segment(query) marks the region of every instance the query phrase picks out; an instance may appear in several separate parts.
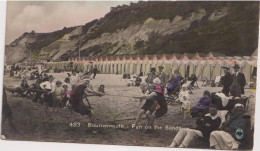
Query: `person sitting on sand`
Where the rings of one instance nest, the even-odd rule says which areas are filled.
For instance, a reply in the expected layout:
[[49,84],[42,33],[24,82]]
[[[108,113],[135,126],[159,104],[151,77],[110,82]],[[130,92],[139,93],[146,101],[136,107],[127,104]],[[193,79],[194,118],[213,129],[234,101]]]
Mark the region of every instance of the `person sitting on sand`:
[[251,122],[250,118],[252,118],[248,115],[244,115],[246,111],[243,105],[239,103],[235,104],[234,108],[231,112],[231,114],[230,119],[223,123],[223,124],[220,130],[213,131],[210,135],[209,142],[210,140],[210,147],[219,150],[240,150],[238,149],[246,150],[250,148],[251,150],[253,144],[251,143],[253,138],[252,137]]
[[200,138],[204,139],[203,140],[208,142],[209,140],[210,133],[218,129],[221,123],[221,121],[220,117],[217,116],[217,107],[212,104],[209,108],[209,113],[204,116],[196,121],[197,126],[198,127],[194,129],[186,128],[181,128],[178,132],[174,138],[172,142],[168,147],[169,147],[173,148],[178,146],[180,148],[187,148],[193,140]]
[[204,91],[202,99],[201,97],[197,105],[194,106],[191,110],[191,116],[193,117],[200,116],[206,113],[208,109],[208,108],[212,103],[211,95],[209,91],[205,90],[207,91]]
[[[133,80],[132,78],[129,83],[128,82],[127,86],[140,86],[140,84],[142,81],[142,80],[139,75],[135,75],[137,76],[133,76]],[[134,79],[135,77],[135,81]]]
[[99,87],[98,92],[106,93],[105,92],[105,87],[102,83]]
[[142,80],[138,74],[137,74],[135,82],[135,86],[140,86],[140,84],[142,81]]
[[256,75],[255,75],[253,76],[252,77],[252,78],[250,82],[248,84],[249,88],[254,89],[256,89]]
[[138,115],[135,122],[135,126],[137,126],[143,114],[146,114],[146,116],[148,120],[148,124],[149,126],[152,122],[151,114],[155,111],[157,104],[157,103],[163,99],[164,99],[163,92],[163,91],[160,85],[160,80],[159,78],[155,78],[153,81],[153,84],[151,84],[148,86],[148,90],[144,90],[147,88],[146,84],[142,83],[140,87],[141,88],[143,93],[144,93],[144,96],[140,97],[141,101],[142,99],[146,99],[146,100],[145,104],[141,107],[141,110]]
[[13,89],[9,89],[11,93],[12,91],[12,94],[16,92],[19,96],[26,97],[26,94],[23,94],[28,90],[29,86],[27,82],[26,77],[24,77],[23,76],[22,81],[20,85],[20,87],[17,87]]
[[125,72],[123,75],[123,79],[127,79],[127,74]]
[[131,79],[131,75],[129,74],[127,74],[127,79]]

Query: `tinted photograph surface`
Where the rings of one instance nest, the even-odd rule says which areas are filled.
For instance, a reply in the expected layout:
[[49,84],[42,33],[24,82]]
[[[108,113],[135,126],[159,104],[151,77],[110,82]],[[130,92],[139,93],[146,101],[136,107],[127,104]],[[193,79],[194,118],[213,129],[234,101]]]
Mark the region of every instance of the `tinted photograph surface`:
[[51,2],[24,1],[20,2],[7,2],[4,69],[1,129],[1,140],[8,140],[114,145],[176,148],[236,150],[252,150],[254,139],[257,68],[259,21],[259,2],[235,2],[229,1],[209,2],[131,1],[111,1]]

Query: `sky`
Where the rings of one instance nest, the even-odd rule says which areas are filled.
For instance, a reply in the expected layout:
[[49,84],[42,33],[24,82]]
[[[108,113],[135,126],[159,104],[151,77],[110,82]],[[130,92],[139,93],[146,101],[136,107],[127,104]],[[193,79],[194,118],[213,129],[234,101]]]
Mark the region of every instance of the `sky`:
[[57,30],[63,29],[63,27],[68,27],[80,25],[83,25],[95,19],[98,19],[102,17],[110,11],[110,7],[115,7],[115,6],[124,4],[129,5],[130,1],[84,1],[75,2],[73,1],[64,1],[66,2],[59,1],[54,2],[50,1],[46,2],[28,1],[7,1],[6,26],[6,39],[5,44],[9,44],[25,32],[31,32],[33,29],[36,33],[40,33],[51,32]]

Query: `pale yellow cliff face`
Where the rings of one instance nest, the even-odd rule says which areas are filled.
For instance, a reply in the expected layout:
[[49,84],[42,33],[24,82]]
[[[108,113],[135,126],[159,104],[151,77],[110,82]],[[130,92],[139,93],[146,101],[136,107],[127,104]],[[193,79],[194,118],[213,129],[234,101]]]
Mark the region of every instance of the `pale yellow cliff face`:
[[28,50],[26,50],[26,45],[30,45],[29,44],[34,42],[37,41],[37,38],[35,38],[35,35],[27,34],[16,44],[17,45],[11,46],[6,47],[5,53],[6,61],[9,61],[15,63],[23,60],[28,58],[28,59],[30,58]]
[[[189,14],[189,17],[183,18],[182,16],[176,15],[172,21],[168,20],[169,19],[156,20],[152,18],[149,18],[145,20],[142,24],[133,25],[123,30],[117,30],[116,32],[112,33],[104,33],[99,37],[95,39],[91,40],[90,40],[81,47],[81,50],[87,49],[97,45],[102,45],[106,43],[116,44],[117,42],[118,46],[119,46],[123,44],[127,45],[127,50],[131,55],[131,52],[134,52],[134,44],[138,41],[143,41],[145,42],[149,40],[149,37],[151,33],[156,33],[162,36],[169,35],[182,31],[188,30],[193,21],[199,21],[206,15],[206,11],[204,9],[200,9],[196,12],[192,12],[194,13]],[[215,12],[211,14],[211,21],[214,21],[219,19],[227,15],[227,11],[218,11],[220,12]],[[109,50],[112,51],[114,50]]]
[[152,33],[153,32],[163,36],[173,34],[179,31],[183,30],[187,30],[190,26],[192,22],[201,20],[204,15],[205,17],[206,13],[204,12],[197,12],[190,14],[190,16],[184,19],[180,16],[176,16],[173,21],[167,20],[169,19],[157,20],[152,19],[154,18],[149,18],[145,20],[143,24],[139,24],[132,26],[129,27],[124,30],[117,30],[116,32],[112,33],[104,33],[99,37],[95,39],[89,41],[81,47],[82,50],[85,49],[92,47],[96,45],[101,45],[105,43],[110,43],[114,44],[119,42],[120,44],[123,43],[133,43],[139,41],[148,41],[150,33]]

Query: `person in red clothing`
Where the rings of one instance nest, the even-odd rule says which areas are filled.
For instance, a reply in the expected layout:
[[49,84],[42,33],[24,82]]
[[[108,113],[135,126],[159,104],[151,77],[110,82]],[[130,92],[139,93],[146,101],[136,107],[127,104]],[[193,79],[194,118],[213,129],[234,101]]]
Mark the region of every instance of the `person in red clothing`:
[[[167,111],[167,103],[165,106],[165,100],[162,88],[161,89],[160,83],[161,83],[159,78],[155,78],[153,81],[153,84],[148,85],[150,86],[144,86],[147,84],[143,83],[141,84],[140,88],[141,88],[144,95],[140,97],[141,100],[145,99],[146,101],[144,105],[142,106],[140,111],[136,119],[135,124],[131,125],[134,127],[137,126],[142,116],[142,115],[146,114],[146,116],[148,120],[148,125],[152,127],[153,125],[154,118],[163,116]],[[159,106],[161,106],[157,109],[156,109],[158,105]],[[158,109],[160,108],[160,110]],[[156,113],[153,113],[154,112]]]

